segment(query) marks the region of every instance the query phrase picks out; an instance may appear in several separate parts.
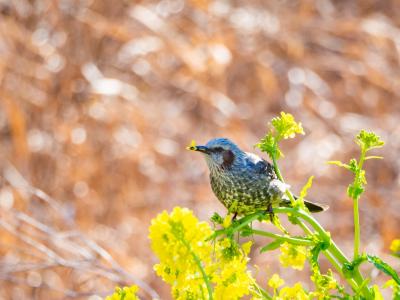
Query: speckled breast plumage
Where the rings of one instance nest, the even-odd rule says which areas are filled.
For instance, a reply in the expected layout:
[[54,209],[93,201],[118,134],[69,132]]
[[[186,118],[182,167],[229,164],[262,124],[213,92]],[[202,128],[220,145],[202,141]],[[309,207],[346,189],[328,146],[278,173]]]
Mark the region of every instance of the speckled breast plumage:
[[279,204],[282,200],[282,191],[276,186],[270,183],[276,180],[276,176],[271,165],[263,160],[263,164],[258,168],[253,167],[249,168],[235,169],[227,170],[220,172],[210,172],[210,182],[213,191],[221,203],[232,213],[245,214],[252,212],[259,209],[267,209],[269,205]]

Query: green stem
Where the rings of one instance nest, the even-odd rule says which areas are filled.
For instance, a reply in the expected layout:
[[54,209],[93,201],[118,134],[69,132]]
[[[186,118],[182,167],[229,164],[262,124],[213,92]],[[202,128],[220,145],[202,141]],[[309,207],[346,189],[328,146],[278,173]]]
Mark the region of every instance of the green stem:
[[303,230],[307,235],[311,235],[313,234],[311,230],[307,227],[307,225],[302,222],[299,220],[298,219],[299,223],[298,224]]
[[[292,208],[279,207],[274,209],[274,212],[278,213],[291,214],[300,217],[309,223],[318,234],[325,240],[330,239],[331,243],[328,249],[324,250],[325,255],[333,256],[341,265],[337,264],[333,264],[336,270],[342,275],[342,267],[344,263],[350,263],[350,262],[319,223],[310,215],[304,211]],[[348,282],[353,288],[356,292],[358,289],[361,285],[363,283],[364,279],[357,268],[354,273],[354,279],[346,278]],[[373,299],[367,286],[363,286],[362,291],[364,295],[367,299]],[[352,281],[356,282],[356,286],[354,286]]]
[[[359,206],[359,196],[353,198],[353,203],[354,225],[354,249],[353,260],[357,259],[360,254],[360,229]],[[360,177],[360,172],[362,172],[362,168],[365,161],[366,151],[365,147],[361,147],[361,151],[360,158],[358,164],[358,169],[355,175],[356,177]],[[362,284],[364,282],[364,278],[359,270],[358,265],[354,270],[354,275],[356,280]],[[368,286],[364,284],[361,287],[362,291],[366,291],[370,294]]]
[[[275,156],[272,156],[272,159],[275,172],[277,176],[280,181],[284,182],[284,180],[279,168],[277,164],[277,161]],[[295,200],[292,194],[288,191],[285,192],[289,198],[293,205]]]
[[[342,271],[341,264],[337,261],[337,257],[336,257],[329,251],[324,251],[324,253],[327,258],[330,262],[344,279],[344,275]],[[350,285],[354,291],[356,291],[358,290],[358,286],[356,281],[354,279],[350,278],[346,280]]]
[[288,242],[292,244],[307,246],[311,246],[314,245],[314,242],[310,240],[302,238],[295,238],[281,235],[261,230],[252,229],[251,232],[258,235],[269,237],[276,239],[282,240]]
[[[338,272],[343,275],[342,270],[343,263],[349,263],[349,261],[320,224],[310,215],[305,212],[298,213],[301,211],[288,208],[294,212],[285,211],[281,213],[291,213],[294,215],[299,215],[314,228],[324,240],[330,240],[331,242],[329,248],[323,252]],[[364,281],[363,277],[357,268],[354,273],[355,279],[345,278],[352,287],[356,292]],[[357,244],[357,256],[360,238],[359,216],[358,211],[358,201],[354,209],[355,218],[354,216],[355,223],[355,252]],[[278,179],[284,182],[284,180],[277,163],[276,156],[272,155],[273,166]],[[371,299],[372,296],[367,286],[362,286],[362,292],[367,299]],[[311,230],[298,219],[298,223],[308,235],[312,235]],[[359,164],[359,169],[361,169],[365,158],[365,152],[363,148]],[[289,198],[293,205],[295,200],[291,192],[286,190],[286,194]],[[274,211],[279,213],[279,209],[284,210],[287,208],[275,208]],[[277,144],[275,144],[277,149]],[[340,262],[340,265],[337,263]]]
[[264,298],[262,299],[272,300],[273,298],[269,295],[267,291],[259,286],[255,281],[253,284],[253,287],[260,293],[258,294]]
[[[355,259],[359,256],[360,242],[360,230],[359,209],[359,197],[355,197],[357,198],[353,198],[353,202],[354,222],[354,255],[353,259]],[[362,167],[365,159],[366,151],[364,147],[361,147],[361,153],[358,165],[358,169],[357,172],[356,177],[359,177],[359,173],[362,171]]]
[[329,252],[331,252],[338,261],[343,265],[344,263],[348,263],[349,261],[345,255],[333,240],[331,238],[331,244],[329,248],[328,247]]
[[211,300],[213,299],[212,294],[213,293],[212,290],[211,284],[207,275],[202,265],[202,263],[198,256],[193,252],[191,248],[189,243],[183,238],[179,237],[180,236],[175,235],[177,239],[181,240],[181,241],[185,246],[188,250],[192,256],[200,271],[202,275],[204,281],[206,285],[208,293],[208,299]]
[[355,259],[359,256],[360,240],[360,230],[359,211],[359,199],[357,198],[355,199],[353,199],[353,203],[354,221],[354,254],[353,259]]
[[219,236],[223,234],[227,234],[236,232],[247,225],[265,214],[266,213],[262,211],[258,211],[256,212],[248,215],[242,218],[238,221],[238,224],[233,224],[233,226],[227,228],[214,231],[214,233],[206,240],[212,240]]
[[296,216],[300,217],[306,221],[319,233],[325,238],[330,238],[329,236],[323,228],[312,216],[308,214],[304,211],[300,209],[296,209],[288,207],[276,207],[278,208],[274,208],[274,212],[288,214],[292,214]]
[[[342,271],[342,267],[344,263],[349,262],[345,256],[330,237],[319,223],[312,217],[306,213],[302,213],[301,216],[305,220],[317,231],[324,240],[329,239],[331,243],[328,249],[324,251],[325,255],[339,273],[343,275]],[[358,286],[362,283],[363,279],[360,273],[358,271],[357,278],[357,282],[352,279],[346,279],[351,286],[356,292],[358,290]],[[277,175],[278,179],[284,182],[284,180],[277,163],[276,157],[272,155],[272,159],[276,175]],[[298,224],[304,230],[306,234],[311,235],[313,234],[311,230],[300,220],[298,220]],[[286,194],[289,198],[292,203],[294,203],[295,199],[290,191],[286,191]],[[279,210],[284,210],[287,208],[275,208],[273,211],[279,213]],[[288,210],[295,210],[290,207],[286,212],[282,211],[282,213],[288,213]],[[365,291],[369,294],[369,290]]]

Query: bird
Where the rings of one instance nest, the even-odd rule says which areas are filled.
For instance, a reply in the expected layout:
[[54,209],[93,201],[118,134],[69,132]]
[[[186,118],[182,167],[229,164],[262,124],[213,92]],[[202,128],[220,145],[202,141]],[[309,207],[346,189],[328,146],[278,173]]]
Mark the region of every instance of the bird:
[[[222,204],[227,208],[229,212],[234,214],[234,219],[238,215],[246,215],[261,210],[265,210],[272,213],[273,207],[291,207],[291,202],[285,193],[290,187],[278,178],[271,163],[255,154],[243,151],[233,142],[226,138],[213,138],[204,145],[197,145],[193,144],[187,148],[203,154],[209,169],[210,173],[209,177],[212,190],[215,195]],[[320,212],[326,210],[327,206],[305,200],[303,201],[310,212]]]

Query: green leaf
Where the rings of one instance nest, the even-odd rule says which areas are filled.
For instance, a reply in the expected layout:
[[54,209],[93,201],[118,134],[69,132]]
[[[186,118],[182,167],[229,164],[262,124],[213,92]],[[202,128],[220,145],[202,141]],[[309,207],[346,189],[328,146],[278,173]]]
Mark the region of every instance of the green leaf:
[[[294,215],[290,213],[287,216],[289,221],[294,225],[298,225],[299,223],[299,219]],[[297,209],[296,206],[295,209]]]
[[350,198],[355,199],[359,197],[364,191],[364,187],[358,184],[353,183],[348,186],[347,193]]
[[222,224],[224,219],[222,216],[221,216],[216,212],[215,211],[211,218],[211,220],[210,218],[211,222],[218,224]]
[[385,144],[384,143],[380,138],[380,137],[373,132],[368,132],[364,130],[361,130],[359,134],[358,134],[356,138],[356,142],[360,147],[366,151],[372,149],[381,147]]
[[269,251],[274,250],[280,247],[284,242],[283,240],[276,240],[267,245],[261,248],[260,253],[266,252]]
[[275,140],[275,139],[271,133],[267,133],[265,137],[261,139],[259,143],[256,144],[256,148],[257,146],[261,151],[269,153],[269,152],[274,151],[276,147]]
[[400,285],[400,278],[396,271],[389,265],[386,263],[380,258],[376,256],[366,255],[367,261],[374,264],[376,268],[380,270],[386,274],[392,277],[393,280],[399,285]]
[[279,149],[276,138],[271,134],[273,133],[268,133],[265,137],[260,140],[260,142],[255,145],[258,148],[263,152],[266,152],[271,158],[275,157],[277,159],[284,156],[280,149]]
[[367,256],[364,254],[362,255],[359,256],[359,257],[352,261],[351,266],[352,264],[353,269],[357,267],[367,260]]
[[342,267],[342,271],[345,277],[346,278],[350,278],[354,277],[354,270],[362,263],[367,260],[367,259],[366,255],[362,255],[360,256],[351,262],[349,263],[344,263]]
[[360,170],[359,175],[358,173],[356,178],[359,183],[363,185],[367,184],[366,175],[364,174],[366,174],[365,170]]
[[310,176],[307,182],[303,187],[300,193],[300,195],[298,199],[296,200],[298,201],[302,203],[303,203],[304,199],[307,195],[308,189],[310,189],[312,185],[312,183],[314,176]]
[[247,225],[240,230],[240,235],[243,237],[251,236],[253,233],[253,232],[252,228],[248,225]]
[[280,116],[272,119],[271,123],[273,128],[267,133],[265,137],[260,140],[261,141],[254,146],[258,147],[262,151],[267,153],[273,160],[278,159],[284,155],[279,148],[278,143],[283,139],[293,138],[297,134],[304,134],[304,131],[302,127],[301,123],[296,123],[293,116],[289,113],[281,112]]
[[281,111],[280,117],[277,117],[273,118],[271,122],[277,134],[276,137],[278,141],[282,139],[294,138],[296,134],[303,134],[304,136],[304,131],[302,127],[301,123],[297,123],[292,115],[288,113],[282,112]]
[[329,164],[336,165],[340,167],[342,167],[348,170],[350,170],[350,166],[341,162],[342,161],[328,161],[325,163]]
[[349,170],[354,173],[358,173],[357,172],[359,169],[357,160],[353,158],[353,159],[350,160],[349,165]]
[[315,267],[318,271],[320,268],[318,260],[319,255],[322,250],[321,246],[318,242],[310,251],[311,255],[310,257],[310,261],[313,268],[314,269]]
[[357,160],[353,158],[353,159],[350,160],[349,164],[342,163],[341,161],[329,161],[326,163],[336,165],[340,167],[342,167],[354,173],[357,173],[358,169],[358,165]]
[[383,157],[381,156],[368,156],[364,158],[366,159],[364,160],[375,159],[383,159]]

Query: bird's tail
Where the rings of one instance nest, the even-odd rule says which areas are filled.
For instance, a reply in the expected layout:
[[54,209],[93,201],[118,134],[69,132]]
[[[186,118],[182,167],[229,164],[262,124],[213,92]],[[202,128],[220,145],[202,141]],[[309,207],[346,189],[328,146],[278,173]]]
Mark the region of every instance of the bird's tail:
[[330,206],[317,203],[304,200],[304,203],[307,208],[310,212],[315,213],[325,211],[330,208],[328,207]]
[[[329,208],[329,206],[328,205],[320,204],[315,202],[311,202],[307,200],[304,200],[304,203],[308,210],[312,213],[316,213],[328,210]],[[284,206],[291,206],[291,204],[289,200],[287,200],[284,202]],[[296,199],[299,197],[295,196],[295,200]]]

